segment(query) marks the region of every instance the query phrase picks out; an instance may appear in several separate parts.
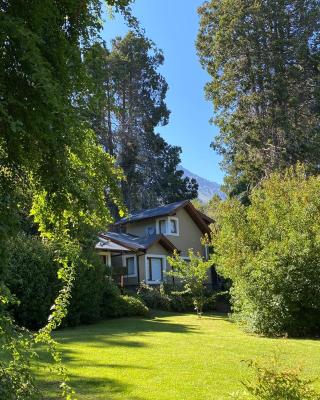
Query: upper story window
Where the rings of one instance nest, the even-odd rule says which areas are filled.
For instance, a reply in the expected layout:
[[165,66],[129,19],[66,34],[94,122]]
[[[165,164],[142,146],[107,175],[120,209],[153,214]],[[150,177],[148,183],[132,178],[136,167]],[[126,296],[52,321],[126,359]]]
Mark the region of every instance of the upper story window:
[[179,233],[178,232],[177,227],[177,221],[174,219],[170,219],[169,221],[170,233],[175,234]]
[[167,232],[167,220],[165,219],[163,219],[158,221],[159,227],[159,233],[162,234],[166,234]]
[[175,236],[179,236],[179,222],[178,218],[174,217],[169,217],[165,218],[161,218],[157,220],[157,226],[156,224],[158,234],[170,235]]
[[145,232],[146,230],[146,235],[149,236],[151,236],[155,234],[156,232],[155,226],[151,225],[152,226],[147,226]]

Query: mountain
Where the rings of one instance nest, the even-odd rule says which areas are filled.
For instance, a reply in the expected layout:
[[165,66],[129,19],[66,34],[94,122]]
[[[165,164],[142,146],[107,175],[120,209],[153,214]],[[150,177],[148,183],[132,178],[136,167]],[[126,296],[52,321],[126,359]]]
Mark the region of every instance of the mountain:
[[180,165],[178,168],[184,172],[184,176],[191,178],[193,178],[197,180],[199,186],[198,191],[198,196],[199,200],[205,203],[206,203],[212,198],[214,194],[218,194],[223,200],[226,197],[224,193],[221,191],[220,186],[217,182],[210,181],[195,174]]

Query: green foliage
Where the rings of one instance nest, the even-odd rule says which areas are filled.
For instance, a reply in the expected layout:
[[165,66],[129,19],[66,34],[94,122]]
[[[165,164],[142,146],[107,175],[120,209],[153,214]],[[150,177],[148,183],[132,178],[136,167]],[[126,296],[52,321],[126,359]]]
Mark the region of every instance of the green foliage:
[[311,171],[319,172],[320,138],[318,105],[320,90],[319,76],[320,42],[320,2],[316,0],[288,0],[284,1],[264,0],[208,0],[199,8],[200,24],[197,47],[201,62],[211,77],[205,88],[206,97],[213,102],[215,113],[214,123],[220,128],[219,133],[214,139],[213,146],[223,157],[223,166],[228,173],[225,182],[228,193],[246,195],[257,183],[272,171],[293,165],[298,161],[307,163]]
[[117,289],[114,283],[109,277],[109,272],[106,267],[101,261],[97,255],[88,253],[84,260],[80,260],[80,262],[77,266],[77,272],[72,291],[72,295],[68,309],[68,313],[63,323],[64,326],[75,326],[81,324],[90,324],[102,319],[104,299],[105,299],[111,291],[116,292]]
[[141,281],[137,294],[147,306],[152,309],[156,309],[168,311],[171,309],[171,303],[170,305],[171,300],[169,296],[165,291],[163,285],[158,288],[148,285]]
[[[90,79],[83,65],[83,51],[97,39],[101,23],[101,0],[92,0],[81,4],[72,0],[62,2],[42,1],[29,1],[27,5],[21,0],[1,1],[0,24],[0,132],[0,257],[0,326],[1,336],[5,338],[0,344],[0,352],[10,349],[8,359],[2,362],[2,370],[6,370],[6,379],[11,377],[14,384],[3,385],[13,393],[6,392],[5,398],[17,397],[20,389],[22,398],[31,398],[33,389],[28,383],[31,373],[27,362],[28,356],[23,357],[22,352],[31,352],[30,347],[34,342],[40,342],[48,348],[56,364],[55,372],[60,376],[62,395],[70,400],[73,391],[66,385],[65,372],[61,365],[61,357],[50,335],[51,331],[59,326],[66,315],[76,268],[85,248],[92,242],[97,231],[112,220],[110,211],[105,207],[106,200],[121,209],[119,182],[122,173],[115,167],[114,159],[102,149],[84,118],[86,106],[84,100],[90,84]],[[31,215],[38,229],[38,234],[54,248],[55,262],[60,265],[59,276],[63,284],[51,310],[46,326],[33,335],[22,336],[7,312],[11,297],[4,283],[10,256],[8,250],[11,241],[21,229],[21,214]],[[124,12],[127,0],[107,0],[108,4]],[[35,267],[40,274],[40,262],[34,255]],[[23,392],[28,386],[30,393]]]
[[318,177],[307,176],[303,167],[298,166],[283,173],[275,173],[262,183],[261,187],[254,189],[250,198],[251,206],[245,207],[237,199],[229,200],[221,204],[217,225],[217,231],[213,243],[215,250],[215,260],[219,272],[234,282],[231,293],[235,315],[249,328],[257,332],[272,335],[297,335],[320,334],[320,263],[320,219],[320,181]]
[[38,238],[25,235],[26,234],[19,234],[9,242],[9,249],[10,257],[6,280],[6,284],[17,299],[16,303],[12,305],[12,309],[15,320],[20,325],[34,330],[44,326],[47,322],[51,307],[56,297],[61,286],[58,280],[57,273],[59,266],[54,261],[54,250],[52,246]]
[[[158,288],[141,282],[137,293],[139,297],[149,308],[166,311],[185,312],[189,312],[193,310],[195,306],[192,294],[184,289],[181,284],[179,285],[175,284],[175,285],[165,283],[160,285]],[[203,311],[215,311],[216,299],[218,294],[204,288],[204,296]]]
[[110,317],[119,317],[142,316],[146,316],[148,313],[148,309],[145,305],[139,298],[126,295],[121,296],[117,296],[108,299],[107,304],[106,302],[107,307],[104,311],[105,316]]
[[198,316],[202,316],[203,309],[205,302],[205,283],[208,278],[208,271],[212,264],[212,260],[204,260],[200,254],[195,254],[192,249],[189,249],[188,255],[190,259],[187,261],[181,258],[179,254],[175,251],[172,257],[168,257],[168,262],[172,268],[167,274],[177,279],[182,285],[185,291],[191,294],[194,306]]
[[268,360],[268,363],[264,362],[264,363],[253,361],[248,362],[249,367],[253,370],[254,375],[251,380],[247,380],[243,383],[246,389],[248,395],[236,395],[237,399],[278,400],[320,400],[320,393],[317,392],[311,387],[312,381],[305,379],[301,377],[301,370],[297,368],[295,369],[283,368],[279,366],[278,360]]

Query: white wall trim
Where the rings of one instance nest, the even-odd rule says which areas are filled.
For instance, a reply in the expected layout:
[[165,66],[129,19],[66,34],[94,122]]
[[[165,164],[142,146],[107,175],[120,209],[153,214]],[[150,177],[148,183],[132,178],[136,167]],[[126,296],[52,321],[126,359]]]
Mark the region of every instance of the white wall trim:
[[[166,232],[163,234],[166,236],[180,236],[179,218],[172,216],[169,216],[160,218],[162,217],[156,219],[156,233],[159,234],[160,234],[160,221],[165,220]],[[177,233],[171,233],[170,230],[170,220],[174,220],[176,221]]]
[[[170,220],[172,220],[176,221],[176,223],[177,233],[168,233],[168,235],[173,236],[179,236],[180,234],[179,219],[176,217],[170,217],[169,215],[168,219],[168,223],[167,224],[170,229]],[[169,230],[168,228],[167,231]]]
[[[145,282],[150,285],[154,284],[155,285],[159,284],[165,281],[166,279],[166,270],[167,260],[167,256],[159,254],[147,254],[149,253],[145,254]],[[162,259],[162,264],[163,280],[161,281],[149,281],[148,278],[148,266],[149,268],[148,258],[158,258]]]
[[126,262],[127,258],[134,258],[134,274],[128,274],[124,276],[129,277],[137,277],[137,258],[136,254],[126,254],[128,255],[123,255],[123,267],[126,268]]

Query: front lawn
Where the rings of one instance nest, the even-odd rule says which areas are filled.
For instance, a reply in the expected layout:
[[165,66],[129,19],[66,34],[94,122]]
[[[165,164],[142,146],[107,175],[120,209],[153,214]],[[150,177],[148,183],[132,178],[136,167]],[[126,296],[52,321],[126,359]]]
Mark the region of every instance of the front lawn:
[[[207,316],[200,320],[194,315],[176,315],[168,313],[158,313],[152,318],[127,318],[110,320],[93,325],[61,330],[54,335],[61,345],[68,370],[79,400],[116,400],[120,399],[135,400],[189,400],[229,399],[228,394],[242,388],[240,381],[248,374],[247,367],[240,361],[259,357],[272,356],[275,352],[280,353],[289,366],[301,365],[306,376],[313,378],[320,376],[320,341],[315,340],[275,339],[262,338],[245,334],[234,324],[225,317],[217,315]],[[50,373],[43,371],[43,380],[50,399]],[[317,382],[316,387],[320,388],[320,382]]]

